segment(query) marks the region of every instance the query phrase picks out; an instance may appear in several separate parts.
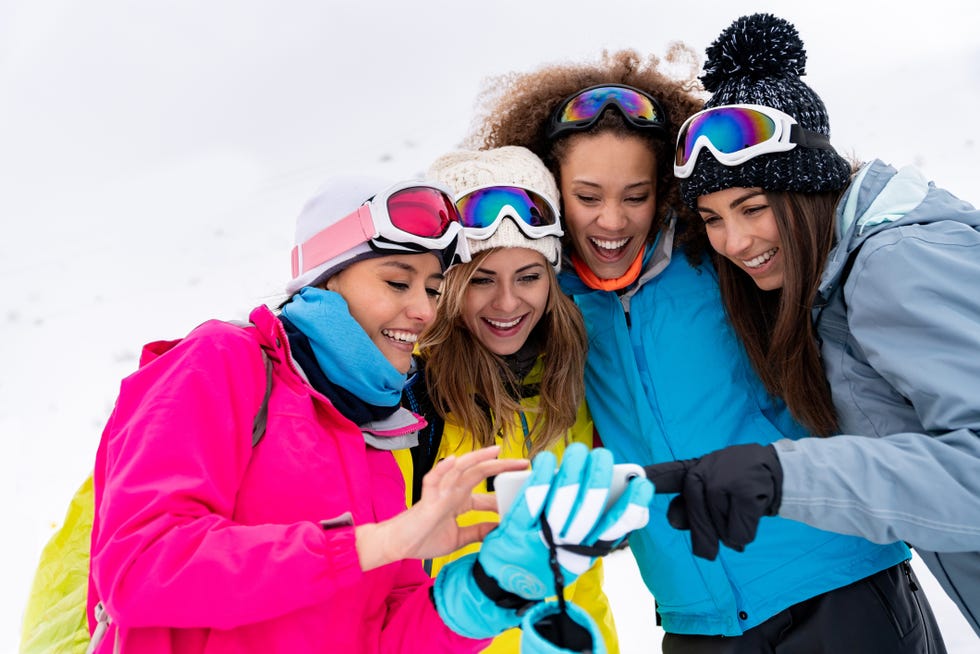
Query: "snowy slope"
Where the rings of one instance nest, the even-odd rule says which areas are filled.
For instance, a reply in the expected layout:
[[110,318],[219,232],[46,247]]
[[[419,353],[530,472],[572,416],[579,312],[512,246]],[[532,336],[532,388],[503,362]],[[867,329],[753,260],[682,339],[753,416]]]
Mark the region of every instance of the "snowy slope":
[[[630,47],[662,55],[671,40],[684,40],[700,51],[737,15],[770,8],[796,23],[810,53],[808,80],[829,107],[836,145],[847,153],[919,165],[943,186],[977,203],[976,160],[980,129],[972,114],[980,102],[980,18],[970,2],[934,0],[928,13],[881,3],[777,3],[710,0],[670,9],[659,3],[607,0],[599,12],[583,0],[531,3],[505,0],[478,10],[449,0],[389,4],[299,0],[287,4],[232,0],[133,3],[122,0],[10,0],[0,5],[0,277],[6,307],[1,311],[0,428],[8,451],[0,459],[0,520],[6,535],[0,573],[0,654],[16,651],[21,613],[39,551],[60,521],[69,498],[88,470],[120,379],[134,368],[142,342],[179,336],[209,317],[242,318],[253,305],[276,301],[288,274],[293,220],[304,200],[331,171],[354,168],[403,177],[419,172],[466,134],[482,78],[570,58],[594,57],[604,48]],[[626,652],[650,650],[652,600],[640,585],[630,557],[618,553],[609,564],[609,591],[617,609]],[[938,589],[927,586],[954,653],[975,651],[978,641]]]

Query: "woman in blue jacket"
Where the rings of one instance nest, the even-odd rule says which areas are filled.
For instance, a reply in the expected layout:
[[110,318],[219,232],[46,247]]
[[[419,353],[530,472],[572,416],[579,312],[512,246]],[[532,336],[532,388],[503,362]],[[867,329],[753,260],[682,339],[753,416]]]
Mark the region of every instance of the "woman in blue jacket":
[[[702,253],[699,230],[687,229],[672,168],[673,146],[679,124],[700,107],[689,82],[666,77],[655,58],[643,62],[634,52],[619,52],[595,64],[555,66],[493,82],[487,93],[486,116],[477,138],[485,148],[519,144],[534,150],[552,169],[559,183],[567,238],[562,286],[584,313],[589,340],[585,394],[600,438],[619,460],[649,464],[691,458],[735,443],[767,443],[809,435],[759,380],[725,316],[714,268]],[[658,616],[666,633],[664,652],[763,652],[771,630],[786,632],[785,644],[806,644],[810,651],[929,652],[878,638],[879,626],[907,613],[912,594],[899,567],[911,554],[903,543],[874,544],[862,538],[825,532],[796,521],[773,517],[760,525],[755,543],[741,551],[723,547],[708,558],[694,556],[690,534],[672,528],[667,519],[668,497],[655,498],[648,526],[631,536],[631,547],[644,581],[656,599]],[[874,580],[855,590],[852,585],[869,577]],[[821,619],[833,621],[833,630],[819,626]],[[692,59],[689,49],[675,53]]]
[[[716,255],[723,297],[737,331],[768,388],[784,397],[795,416],[818,435],[844,434],[832,438],[779,441],[770,448],[722,450],[700,460],[680,482],[687,521],[706,526],[698,538],[705,542],[732,537],[698,517],[718,492],[737,497],[727,515],[737,523],[755,525],[762,513],[773,513],[834,532],[858,535],[880,543],[901,539],[911,544],[980,635],[980,251],[980,211],[929,183],[913,167],[897,170],[877,160],[855,170],[829,146],[829,121],[821,99],[801,79],[807,54],[794,26],[769,14],[738,19],[709,49],[702,80],[713,97],[682,129],[677,145],[676,169],[686,203],[696,209]],[[766,502],[741,501],[765,488]]]

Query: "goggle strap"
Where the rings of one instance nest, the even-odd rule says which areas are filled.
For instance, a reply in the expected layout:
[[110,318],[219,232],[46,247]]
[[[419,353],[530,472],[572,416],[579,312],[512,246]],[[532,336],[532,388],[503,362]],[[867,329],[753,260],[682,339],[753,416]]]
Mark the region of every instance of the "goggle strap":
[[318,232],[301,244],[295,247],[292,252],[292,277],[296,278],[323,263],[356,246],[364,243],[375,237],[376,232],[369,204],[365,204],[344,218]]
[[805,148],[834,150],[830,142],[829,138],[824,134],[802,128],[799,124],[792,124],[790,130],[790,142],[795,143]]

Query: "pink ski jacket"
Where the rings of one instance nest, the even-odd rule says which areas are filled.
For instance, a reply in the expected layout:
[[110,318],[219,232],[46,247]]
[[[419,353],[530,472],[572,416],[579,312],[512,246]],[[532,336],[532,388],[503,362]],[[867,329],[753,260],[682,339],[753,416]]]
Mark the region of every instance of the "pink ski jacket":
[[[97,651],[147,654],[312,653],[478,652],[491,641],[467,639],[451,631],[440,619],[429,596],[431,583],[419,561],[407,560],[363,573],[358,563],[353,525],[385,520],[405,509],[404,480],[391,453],[368,447],[360,430],[305,381],[292,362],[282,325],[267,307],[259,307],[249,315],[255,329],[209,320],[178,342],[150,344],[144,351],[140,369],[125,380],[99,447],[95,468],[95,504],[88,612],[101,599],[112,622]],[[252,424],[266,390],[266,372],[260,344],[274,363],[266,436],[254,449],[251,440]]]

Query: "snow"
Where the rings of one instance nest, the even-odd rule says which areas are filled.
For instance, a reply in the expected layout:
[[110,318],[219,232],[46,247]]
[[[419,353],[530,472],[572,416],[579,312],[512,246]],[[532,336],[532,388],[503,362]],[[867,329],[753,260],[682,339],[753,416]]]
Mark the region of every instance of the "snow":
[[[7,0],[0,7],[0,282],[7,305],[0,315],[3,361],[0,371],[0,432],[8,449],[0,461],[4,555],[0,562],[0,653],[16,651],[22,610],[40,550],[60,522],[70,497],[91,467],[98,439],[122,377],[132,370],[144,341],[177,337],[209,317],[243,318],[252,305],[277,301],[287,275],[294,217],[309,194],[333,171],[358,169],[405,178],[421,171],[436,156],[455,147],[467,131],[483,78],[569,59],[593,58],[604,48],[630,47],[662,56],[673,39],[702,50],[735,16],[768,9],[795,22],[809,50],[808,80],[829,106],[835,144],[844,152],[922,167],[929,178],[975,203],[979,128],[973,112],[980,103],[980,16],[969,1],[933,0],[927,7],[880,2],[752,2],[713,0],[674,4],[629,1],[501,2],[473,5],[445,0],[417,0],[411,3],[226,0],[135,3],[118,0]],[[615,606],[626,653],[649,650],[660,632],[653,626],[652,599],[640,584],[630,556],[616,553],[608,562],[609,593]],[[920,565],[918,569],[953,653],[977,651],[977,638]]]

